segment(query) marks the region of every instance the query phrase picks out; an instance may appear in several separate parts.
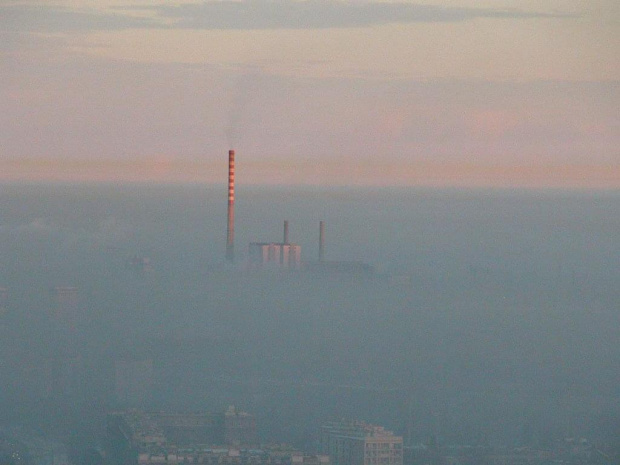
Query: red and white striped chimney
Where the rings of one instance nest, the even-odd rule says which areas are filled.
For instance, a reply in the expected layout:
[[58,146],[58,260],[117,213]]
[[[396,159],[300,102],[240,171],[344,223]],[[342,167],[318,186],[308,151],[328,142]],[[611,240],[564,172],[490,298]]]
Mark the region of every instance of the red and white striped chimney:
[[235,171],[234,162],[235,154],[234,150],[229,150],[228,155],[228,161],[229,165],[228,174],[228,211],[227,232],[226,255],[226,259],[229,263],[234,261],[234,212],[235,190],[235,183],[234,179],[235,175]]

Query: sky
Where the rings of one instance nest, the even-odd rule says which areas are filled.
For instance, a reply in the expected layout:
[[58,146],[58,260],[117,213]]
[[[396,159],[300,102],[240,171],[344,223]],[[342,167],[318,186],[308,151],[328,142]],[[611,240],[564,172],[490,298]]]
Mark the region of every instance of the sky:
[[214,1],[78,0],[0,1],[0,181],[200,182],[225,184],[227,149],[236,149],[238,180],[250,184],[620,188],[620,3],[615,0],[440,0],[412,1],[264,0]]

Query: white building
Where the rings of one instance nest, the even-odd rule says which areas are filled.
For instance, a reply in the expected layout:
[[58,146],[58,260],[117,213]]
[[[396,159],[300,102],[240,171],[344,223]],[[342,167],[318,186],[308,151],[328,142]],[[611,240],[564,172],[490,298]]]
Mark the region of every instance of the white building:
[[291,243],[264,243],[254,242],[249,244],[249,263],[251,268],[259,268],[270,267],[276,269],[280,268],[287,269],[300,269],[301,265],[301,246]]

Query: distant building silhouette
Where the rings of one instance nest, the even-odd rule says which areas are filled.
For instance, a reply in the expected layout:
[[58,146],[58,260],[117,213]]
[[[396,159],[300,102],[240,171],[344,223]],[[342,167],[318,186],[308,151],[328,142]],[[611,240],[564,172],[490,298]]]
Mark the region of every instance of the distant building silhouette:
[[127,262],[128,267],[137,273],[140,274],[151,272],[153,268],[150,258],[141,256],[135,255]]
[[[196,436],[192,434],[201,432],[201,428],[212,426],[212,421],[221,418],[220,414],[188,413],[148,413],[136,410],[129,410],[122,412],[110,413],[107,418],[105,441],[106,463],[113,465],[175,465],[192,464],[219,465],[330,465],[329,456],[306,454],[286,444],[259,447],[234,447],[214,442],[200,434]],[[225,413],[242,414],[234,410],[230,410]]]
[[403,465],[403,438],[395,435],[382,427],[375,426],[362,422],[332,422],[321,427],[321,452],[330,456],[333,465]]
[[50,290],[52,303],[51,314],[52,322],[60,329],[75,329],[80,317],[80,302],[79,291],[77,287],[65,286],[57,286]]
[[8,310],[8,291],[6,288],[0,287],[0,318],[7,314]]
[[133,444],[130,448],[146,454],[169,446],[216,445],[220,447],[252,448],[257,446],[258,442],[256,432],[255,417],[248,413],[240,411],[231,406],[224,412],[147,412],[140,410],[132,409],[109,414],[108,425],[114,429],[121,428],[126,439]]
[[230,406],[224,414],[224,441],[227,445],[238,446],[246,446],[258,444],[257,438],[255,417],[249,413],[238,411],[234,406]]

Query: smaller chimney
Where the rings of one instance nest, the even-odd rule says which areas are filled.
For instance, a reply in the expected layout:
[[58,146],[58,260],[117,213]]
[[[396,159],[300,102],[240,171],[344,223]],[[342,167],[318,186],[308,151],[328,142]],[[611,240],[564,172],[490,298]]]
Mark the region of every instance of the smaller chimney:
[[285,220],[284,223],[283,242],[284,244],[288,244],[289,242],[289,224],[287,220]]
[[320,221],[319,242],[319,261],[322,262],[324,261],[325,231],[325,225],[324,221]]

